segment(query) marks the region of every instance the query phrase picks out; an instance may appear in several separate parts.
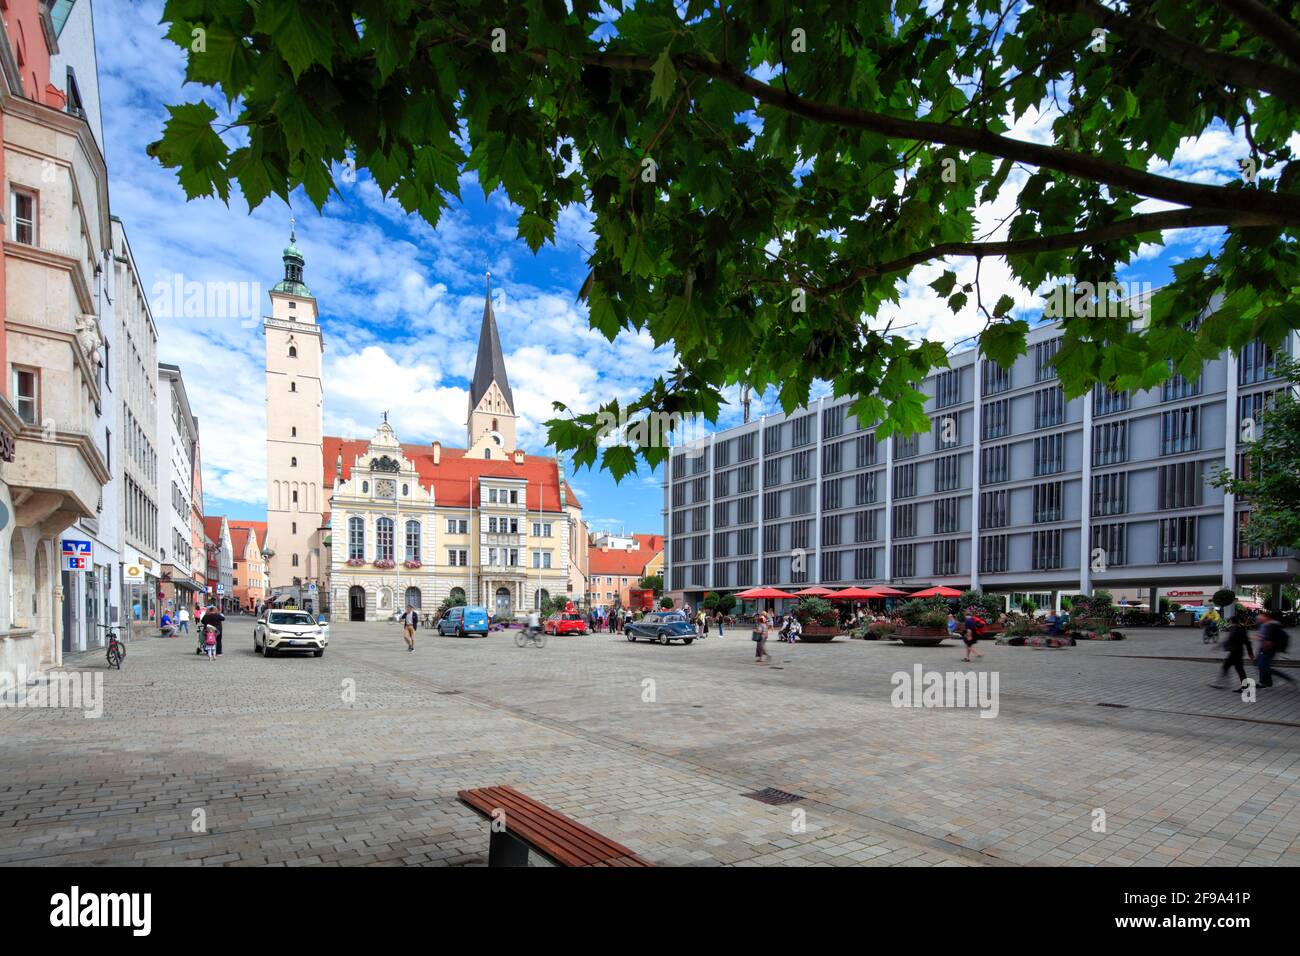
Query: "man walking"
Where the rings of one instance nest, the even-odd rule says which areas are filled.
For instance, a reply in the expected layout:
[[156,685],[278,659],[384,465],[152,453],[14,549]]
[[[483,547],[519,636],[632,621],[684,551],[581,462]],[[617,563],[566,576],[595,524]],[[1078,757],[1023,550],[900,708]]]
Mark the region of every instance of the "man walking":
[[1255,662],[1251,652],[1248,633],[1244,623],[1244,617],[1240,612],[1232,617],[1224,643],[1228,653],[1222,664],[1218,679],[1209,685],[1214,688],[1223,688],[1222,680],[1231,668],[1236,670],[1240,685],[1245,685],[1247,679],[1243,663],[1243,656],[1250,657],[1253,664]]
[[188,624],[190,619],[190,615],[187,607],[183,602],[177,612],[177,636],[181,633],[188,634]]
[[409,605],[402,617],[403,633],[404,639],[408,646],[408,651],[413,652],[414,650],[416,631],[419,621],[419,617],[413,606]]
[[1268,610],[1258,613],[1258,634],[1261,642],[1259,651],[1256,657],[1259,677],[1258,687],[1271,687],[1273,674],[1294,685],[1295,681],[1292,676],[1280,670],[1273,672],[1272,663],[1276,654],[1285,652],[1289,644],[1289,636]]

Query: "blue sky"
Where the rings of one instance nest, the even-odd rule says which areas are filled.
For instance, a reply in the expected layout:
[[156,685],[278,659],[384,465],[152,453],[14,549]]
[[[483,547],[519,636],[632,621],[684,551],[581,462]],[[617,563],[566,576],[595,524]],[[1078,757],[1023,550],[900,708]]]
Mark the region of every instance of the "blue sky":
[[[325,336],[325,432],[368,438],[385,409],[401,440],[463,445],[468,389],[483,303],[485,271],[493,273],[495,309],[518,415],[520,445],[532,453],[546,453],[544,426],[556,400],[584,412],[612,398],[631,399],[673,364],[670,350],[656,350],[646,334],[623,333],[612,343],[588,327],[585,306],[575,300],[592,242],[589,212],[576,206],[564,211],[554,244],[533,255],[516,235],[517,213],[500,193],[486,198],[472,175],[461,180],[463,202],[448,209],[436,230],[383,197],[363,170],[320,213],[299,193],[290,209],[274,197],[250,214],[236,189],[229,206],[213,199],[187,202],[173,174],[146,156],[145,147],[160,135],[168,105],[204,98],[220,110],[225,104],[204,88],[183,85],[183,53],[162,37],[160,1],[125,4],[96,4],[97,47],[112,208],[125,224],[146,291],[183,281],[258,284],[258,317],[270,310],[266,292],[280,277],[291,215],[296,217],[298,244],[306,256],[306,281],[317,298]],[[264,518],[265,490],[263,343],[259,324],[233,316],[176,317],[157,310],[160,361],[180,364],[201,434],[206,512],[248,520]],[[643,471],[617,485],[602,472],[585,470],[570,477],[592,527],[654,532],[662,530],[660,476]],[[913,334],[956,343],[983,327],[974,305],[955,317],[927,286],[947,266],[968,282],[975,263],[959,260],[914,270],[893,315]],[[1165,173],[1216,183],[1236,175],[1235,160],[1246,152],[1239,136],[1223,130],[1184,144]],[[1168,279],[1170,266],[1215,244],[1218,230],[1189,230],[1170,235],[1171,245],[1144,249],[1124,278],[1158,284]],[[1000,262],[985,262],[981,274],[986,303],[1008,292],[1034,310]],[[991,226],[1008,213],[1026,174],[1018,169],[980,218]],[[1019,121],[1010,135],[1045,142],[1052,116],[1046,113]],[[739,408],[732,393],[718,427],[739,422]],[[754,414],[778,409],[774,395],[759,397]],[[1149,201],[1142,211],[1169,207]]]

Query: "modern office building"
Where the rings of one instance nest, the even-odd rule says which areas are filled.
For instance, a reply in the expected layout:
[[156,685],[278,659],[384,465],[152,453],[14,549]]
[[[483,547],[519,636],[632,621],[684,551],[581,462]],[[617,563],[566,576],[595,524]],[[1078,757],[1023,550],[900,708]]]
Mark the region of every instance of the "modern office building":
[[[705,592],[768,585],[780,587],[937,584],[999,592],[1073,592],[1120,586],[1279,584],[1300,574],[1300,557],[1261,550],[1245,540],[1250,505],[1209,485],[1206,479],[1225,465],[1243,468],[1242,440],[1258,433],[1261,413],[1281,385],[1272,371],[1273,352],[1258,342],[1209,362],[1196,382],[1176,375],[1154,390],[1118,395],[1099,387],[1086,397],[1066,401],[1051,362],[1062,339],[1057,324],[1032,329],[1026,353],[1006,370],[968,350],[924,382],[932,428],[924,434],[881,441],[849,412],[853,398],[825,398],[792,414],[763,417],[673,450],[665,474],[666,588],[670,596],[695,603]],[[1294,332],[1286,350],[1296,355]]]

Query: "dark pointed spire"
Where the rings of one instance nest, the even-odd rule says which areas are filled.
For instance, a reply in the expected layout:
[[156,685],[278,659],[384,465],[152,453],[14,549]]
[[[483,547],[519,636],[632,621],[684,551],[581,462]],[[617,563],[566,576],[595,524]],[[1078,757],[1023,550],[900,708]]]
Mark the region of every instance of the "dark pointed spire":
[[490,273],[487,273],[488,282],[475,369],[471,384],[469,404],[471,409],[475,409],[494,380],[513,413],[513,399],[508,380],[496,323],[491,303]]

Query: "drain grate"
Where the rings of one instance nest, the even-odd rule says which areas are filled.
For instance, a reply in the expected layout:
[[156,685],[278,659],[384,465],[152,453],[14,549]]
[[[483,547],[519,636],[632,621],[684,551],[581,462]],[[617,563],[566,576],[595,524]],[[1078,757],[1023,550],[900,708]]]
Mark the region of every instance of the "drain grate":
[[1099,702],[1097,706],[1120,709],[1127,709],[1129,705],[1120,704],[1103,702]]
[[775,788],[769,787],[757,791],[741,794],[743,796],[774,806],[796,802],[805,799],[802,795],[788,792]]

